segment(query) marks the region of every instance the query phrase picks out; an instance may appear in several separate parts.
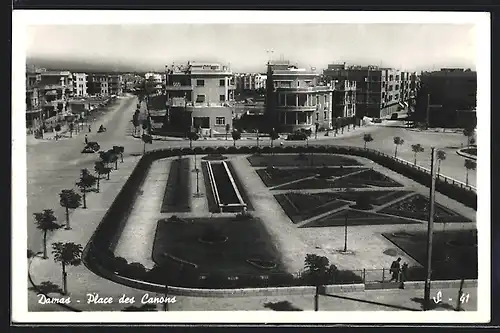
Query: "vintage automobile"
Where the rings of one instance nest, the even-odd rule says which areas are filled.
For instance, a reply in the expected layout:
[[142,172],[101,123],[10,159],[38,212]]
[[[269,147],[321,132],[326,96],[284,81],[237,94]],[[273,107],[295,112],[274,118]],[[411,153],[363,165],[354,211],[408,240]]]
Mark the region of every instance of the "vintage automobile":
[[96,142],[88,142],[82,151],[82,153],[94,153],[100,150],[100,145]]

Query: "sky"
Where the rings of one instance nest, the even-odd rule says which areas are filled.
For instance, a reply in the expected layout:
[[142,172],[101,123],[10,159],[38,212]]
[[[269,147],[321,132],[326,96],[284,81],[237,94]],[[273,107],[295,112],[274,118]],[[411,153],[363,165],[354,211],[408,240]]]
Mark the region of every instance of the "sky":
[[230,65],[234,72],[264,72],[266,62],[270,59],[287,59],[306,68],[314,67],[318,69],[326,68],[328,63],[369,64],[417,71],[450,67],[476,68],[476,32],[474,24],[373,24],[204,24],[98,25],[32,25],[27,27],[27,57],[51,60],[69,60],[132,66],[142,70],[162,70],[168,64],[192,61],[215,61]]

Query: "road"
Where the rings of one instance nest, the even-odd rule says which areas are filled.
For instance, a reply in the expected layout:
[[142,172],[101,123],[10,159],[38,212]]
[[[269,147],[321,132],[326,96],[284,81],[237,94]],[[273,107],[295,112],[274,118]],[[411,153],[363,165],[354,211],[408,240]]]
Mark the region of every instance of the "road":
[[[62,139],[58,141],[41,141],[35,144],[27,145],[27,197],[28,205],[27,209],[28,229],[28,248],[36,252],[42,249],[42,240],[41,233],[34,224],[33,213],[42,211],[44,209],[53,209],[60,224],[65,222],[65,211],[59,204],[59,194],[62,189],[77,189],[75,185],[79,177],[80,169],[87,168],[93,172],[94,163],[98,158],[98,154],[81,154],[84,144],[84,137],[86,133],[89,141],[97,141],[103,150],[111,149],[113,145],[121,145],[125,147],[127,153],[137,153],[142,152],[142,143],[126,134],[131,126],[130,121],[136,108],[137,101],[136,97],[120,98],[116,105],[94,122],[91,134],[86,130],[70,138]],[[102,123],[108,130],[103,133],[96,133],[97,128]]]
[[[41,232],[36,229],[33,220],[33,213],[52,208],[61,224],[65,221],[64,209],[59,205],[58,195],[62,189],[74,188],[82,168],[93,170],[94,163],[97,159],[97,154],[81,154],[85,133],[90,141],[98,141],[103,151],[115,145],[125,146],[125,154],[133,154],[142,153],[143,145],[141,141],[130,136],[132,126],[130,122],[138,102],[137,98],[130,96],[118,100],[118,104],[95,122],[92,133],[81,132],[70,139],[64,139],[57,141],[41,141],[36,144],[27,146],[28,236],[28,247],[35,252],[41,250],[42,242]],[[347,145],[364,147],[363,134],[370,132],[375,140],[368,144],[368,148],[372,148],[391,155],[394,154],[393,136],[400,136],[406,143],[398,148],[398,156],[408,161],[413,161],[412,144],[420,143],[426,150],[418,155],[417,164],[428,168],[430,164],[430,146],[447,151],[447,159],[442,162],[441,173],[461,181],[465,181],[464,158],[456,154],[456,149],[467,140],[461,133],[445,133],[423,132],[403,128],[401,121],[387,121],[382,125],[371,125],[362,127],[336,138],[332,137],[310,140],[310,144],[325,145]],[[156,141],[147,145],[147,149],[171,148],[188,146],[189,142],[185,140],[171,140],[167,141]],[[233,146],[233,140],[220,140],[200,140],[193,142],[193,146]],[[237,142],[237,146],[257,145],[255,139],[242,139]],[[469,183],[476,186],[476,172],[472,170],[469,174]],[[106,132],[98,134],[96,130],[101,123],[107,128]],[[305,144],[305,142],[293,142],[283,141],[285,146]],[[260,146],[270,146],[269,139],[261,139]],[[144,103],[141,108],[145,114]]]

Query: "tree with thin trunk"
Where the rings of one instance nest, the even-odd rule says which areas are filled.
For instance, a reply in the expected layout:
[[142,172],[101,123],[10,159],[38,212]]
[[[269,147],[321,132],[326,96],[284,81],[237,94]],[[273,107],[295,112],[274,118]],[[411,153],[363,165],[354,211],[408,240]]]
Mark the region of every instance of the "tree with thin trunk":
[[61,263],[62,267],[63,289],[63,294],[67,294],[67,277],[66,266],[79,266],[82,262],[82,257],[83,249],[82,245],[71,242],[64,243],[60,242],[55,242],[57,243],[52,244],[53,249],[54,261]]
[[142,136],[142,140],[144,144],[143,149],[143,154],[147,153],[146,152],[146,144],[152,144],[152,136],[148,134],[143,134]]
[[124,147],[122,146],[113,146],[112,151],[113,149],[114,154],[120,157],[121,161],[121,163],[123,163],[123,159]]
[[225,128],[226,134],[225,138],[227,142],[228,138],[228,135],[231,129],[231,128],[230,124],[226,124]]
[[72,138],[72,134],[74,130],[74,126],[73,122],[70,122],[69,125],[70,138]]
[[417,154],[421,152],[424,152],[424,148],[420,145],[422,144],[413,144],[415,145],[411,145],[412,150],[414,154],[414,165],[418,164],[417,163]]
[[437,153],[436,158],[437,156],[438,168],[437,173],[439,176],[440,172],[441,162],[445,160],[446,158],[446,152],[443,150],[438,150]]
[[464,163],[464,167],[466,168],[466,184],[468,187],[469,174],[469,170],[475,170],[477,165],[476,166],[476,162],[470,159],[466,159]]
[[65,189],[60,192],[59,197],[60,195],[60,205],[65,208],[66,212],[66,225],[65,229],[70,229],[69,209],[75,209],[81,206],[82,202],[82,198],[80,194],[76,193],[73,189]]
[[83,195],[83,207],[81,207],[85,209],[87,208],[86,203],[86,193],[89,192],[92,187],[96,184],[97,180],[97,178],[91,174],[90,173],[88,169],[82,169],[79,181],[76,184],[79,188]]
[[393,138],[393,141],[395,145],[395,152],[394,156],[396,159],[397,155],[397,151],[398,147],[399,146],[404,144],[404,140],[401,137],[397,136]]
[[367,144],[368,142],[372,142],[374,140],[371,134],[369,133],[365,133],[367,134],[364,134],[363,138],[364,142],[364,146],[365,150],[367,148]]
[[470,144],[470,141],[474,134],[474,128],[470,127],[468,127],[463,130],[464,137],[465,135],[467,138],[467,146],[471,145]]
[[191,131],[189,132],[188,133],[188,137],[190,144],[190,148],[192,148],[192,142],[198,140],[199,138],[199,137],[198,133]]
[[97,175],[97,192],[101,191],[100,190],[100,179],[102,179],[101,175],[102,176],[107,175],[109,181],[109,175],[111,171],[111,168],[107,167],[105,163],[102,161],[96,161],[94,167],[94,169]]
[[118,170],[118,164],[119,156],[114,149],[111,149],[106,152],[109,154],[109,159],[111,164],[115,164],[114,165],[115,170]]
[[46,209],[39,213],[34,213],[34,217],[37,228],[43,232],[43,244],[44,248],[43,253],[43,258],[47,260],[47,233],[54,231],[62,227],[62,225],[56,223],[57,219],[54,215],[54,211],[50,209]]
[[271,149],[273,146],[274,141],[278,139],[279,137],[279,135],[275,129],[273,128],[270,132],[269,134],[271,142]]
[[319,130],[319,124],[317,121],[315,124],[315,139],[317,139],[317,135]]
[[233,130],[232,134],[233,142],[233,146],[236,147],[236,141],[240,139],[241,139],[241,133],[237,130]]

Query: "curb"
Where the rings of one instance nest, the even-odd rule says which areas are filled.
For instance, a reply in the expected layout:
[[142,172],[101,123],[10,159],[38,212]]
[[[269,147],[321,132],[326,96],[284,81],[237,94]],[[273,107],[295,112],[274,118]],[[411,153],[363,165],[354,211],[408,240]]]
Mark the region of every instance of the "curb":
[[466,153],[465,153],[460,150],[464,149],[468,149],[466,148],[461,148],[462,149],[458,149],[456,152],[458,155],[469,159],[476,160],[477,160],[477,155],[473,155]]
[[[33,280],[31,272],[31,265],[34,258],[39,256],[42,252],[39,252],[30,258],[29,257],[28,270],[28,278],[32,287],[36,290],[37,294],[42,294],[47,298],[51,300],[53,300],[53,298],[47,294],[41,291],[38,286]],[[67,310],[69,310],[75,312],[82,312],[82,311],[66,304],[55,302],[53,303]]]

